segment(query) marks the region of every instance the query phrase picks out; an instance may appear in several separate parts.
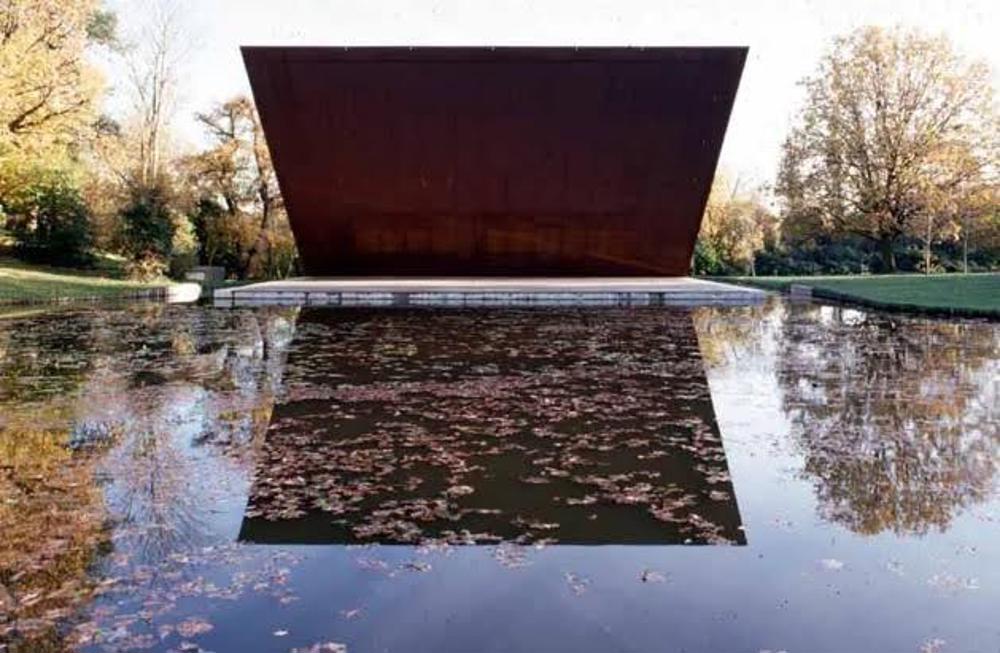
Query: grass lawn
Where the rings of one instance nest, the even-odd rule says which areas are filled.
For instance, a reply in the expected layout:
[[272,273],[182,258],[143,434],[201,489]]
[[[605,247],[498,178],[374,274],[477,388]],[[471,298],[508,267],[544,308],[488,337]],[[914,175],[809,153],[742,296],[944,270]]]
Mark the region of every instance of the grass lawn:
[[772,290],[785,290],[792,284],[801,284],[811,287],[821,295],[826,291],[839,294],[845,299],[854,298],[891,307],[989,314],[1000,315],[1000,273],[980,274],[950,274],[928,275],[916,274],[894,275],[784,277],[740,277],[732,280],[742,283]]
[[31,264],[10,258],[0,258],[0,303],[23,303],[118,297],[168,284],[164,282],[146,284],[122,280],[107,276],[109,269],[83,270],[51,267]]

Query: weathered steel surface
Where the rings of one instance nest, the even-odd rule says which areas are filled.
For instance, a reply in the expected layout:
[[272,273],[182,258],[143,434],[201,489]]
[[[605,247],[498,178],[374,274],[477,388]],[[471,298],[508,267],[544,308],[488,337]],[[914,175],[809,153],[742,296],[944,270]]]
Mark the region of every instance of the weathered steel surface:
[[746,48],[323,48],[246,47],[242,51],[306,273],[313,275],[685,275],[746,55]]

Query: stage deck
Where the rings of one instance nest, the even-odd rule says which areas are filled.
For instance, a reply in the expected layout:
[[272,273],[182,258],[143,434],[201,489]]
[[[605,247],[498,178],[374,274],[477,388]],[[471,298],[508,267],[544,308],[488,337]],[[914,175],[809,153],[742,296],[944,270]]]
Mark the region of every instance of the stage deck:
[[298,278],[249,284],[237,287],[217,289],[214,293],[215,306],[295,305],[326,306],[539,306],[562,305],[670,305],[687,306],[710,305],[744,305],[762,302],[767,295],[764,291],[735,285],[686,277],[492,278],[487,277],[425,278],[353,277],[349,278]]

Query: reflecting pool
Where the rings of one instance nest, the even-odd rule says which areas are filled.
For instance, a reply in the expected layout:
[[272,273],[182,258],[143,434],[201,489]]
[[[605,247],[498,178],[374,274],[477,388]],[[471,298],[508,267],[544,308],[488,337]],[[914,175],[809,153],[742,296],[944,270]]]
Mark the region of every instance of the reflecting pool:
[[986,322],[929,320],[778,299],[748,308],[352,309],[224,309],[154,305],[19,312],[0,320],[0,651],[407,651],[885,651],[997,651],[1000,647],[1000,495],[996,470],[1000,459],[1000,325]]

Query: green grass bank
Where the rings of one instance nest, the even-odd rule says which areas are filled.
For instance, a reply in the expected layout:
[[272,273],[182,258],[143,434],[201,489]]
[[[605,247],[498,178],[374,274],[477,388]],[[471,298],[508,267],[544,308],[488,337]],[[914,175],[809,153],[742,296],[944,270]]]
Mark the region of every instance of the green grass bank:
[[148,283],[142,283],[114,278],[112,269],[83,270],[36,265],[10,258],[0,258],[0,304],[20,304],[111,299],[136,298],[155,295],[158,290],[169,285],[167,281]]
[[951,274],[929,275],[916,274],[896,275],[779,277],[737,277],[728,280],[765,289],[786,292],[794,283],[812,288],[814,296],[893,310],[929,314],[977,317],[1000,317],[1000,273],[977,274]]

